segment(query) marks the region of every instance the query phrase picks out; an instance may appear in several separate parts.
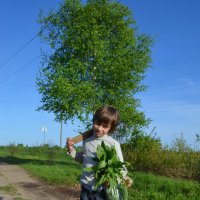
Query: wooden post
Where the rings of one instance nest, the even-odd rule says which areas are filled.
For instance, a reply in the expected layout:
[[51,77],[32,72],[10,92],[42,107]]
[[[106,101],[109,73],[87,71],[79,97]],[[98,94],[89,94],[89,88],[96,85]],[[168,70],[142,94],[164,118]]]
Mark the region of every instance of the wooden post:
[[[92,129],[88,131],[87,131],[76,136],[72,138],[74,142],[74,144],[76,144],[92,136],[93,134],[93,130]],[[67,142],[67,139],[66,140]]]

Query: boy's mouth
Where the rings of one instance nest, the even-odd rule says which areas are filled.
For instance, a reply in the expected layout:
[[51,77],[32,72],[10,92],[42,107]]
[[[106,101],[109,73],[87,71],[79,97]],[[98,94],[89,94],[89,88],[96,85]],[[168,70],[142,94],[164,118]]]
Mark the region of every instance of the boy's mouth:
[[95,131],[95,136],[97,136],[97,137],[101,135],[101,132],[97,131]]

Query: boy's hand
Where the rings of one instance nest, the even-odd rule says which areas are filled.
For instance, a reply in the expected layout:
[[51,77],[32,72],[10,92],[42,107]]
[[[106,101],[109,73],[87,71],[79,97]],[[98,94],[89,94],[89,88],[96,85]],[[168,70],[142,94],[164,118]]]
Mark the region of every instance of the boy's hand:
[[130,177],[126,175],[124,179],[127,187],[129,188],[133,185],[133,181]]
[[71,153],[74,147],[73,148],[74,142],[72,138],[68,138],[67,141],[67,145],[66,143],[67,149],[67,150],[70,154]]

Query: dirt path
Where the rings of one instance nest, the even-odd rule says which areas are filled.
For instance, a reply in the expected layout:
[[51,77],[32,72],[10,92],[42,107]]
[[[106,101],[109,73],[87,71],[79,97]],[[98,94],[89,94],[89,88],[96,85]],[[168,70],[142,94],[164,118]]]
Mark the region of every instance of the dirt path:
[[64,188],[52,186],[45,183],[36,179],[36,178],[30,176],[25,170],[20,167],[15,165],[11,165],[4,163],[0,162],[0,200],[39,200],[37,199],[44,200],[78,200],[79,198],[80,190],[79,186],[76,186],[68,188]]

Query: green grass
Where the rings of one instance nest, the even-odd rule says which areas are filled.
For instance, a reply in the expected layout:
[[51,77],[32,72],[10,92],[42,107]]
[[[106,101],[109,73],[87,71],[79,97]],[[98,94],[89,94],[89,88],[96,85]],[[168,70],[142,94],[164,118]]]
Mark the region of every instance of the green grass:
[[51,184],[62,185],[66,185],[68,186],[79,183],[79,179],[81,174],[81,166],[68,158],[66,158],[66,160],[62,162],[58,161],[56,161],[52,164],[53,163],[50,164],[46,161],[43,160],[43,164],[41,164],[41,162],[36,161],[22,164],[23,167],[30,172],[35,176],[39,177],[41,179],[46,181]]
[[131,175],[134,181],[134,185],[133,186],[129,192],[130,199],[143,200],[195,200],[199,199],[200,193],[200,186],[198,183],[190,181],[183,180],[179,180],[165,177],[157,176],[150,174],[140,173],[138,172]]
[[[73,159],[66,155],[65,151],[60,151],[55,157],[54,152],[52,157],[49,157],[49,151],[36,154],[27,152],[26,153],[22,152],[15,155],[9,156],[8,151],[0,149],[0,162],[6,162],[10,164],[16,164],[21,166],[31,173],[34,176],[38,177],[38,178],[48,182],[50,184],[65,186],[73,185],[79,183],[79,179],[81,174],[81,165],[72,160]],[[129,199],[132,200],[195,200],[199,199],[200,195],[200,184],[191,181],[174,179],[145,173],[134,172],[128,175],[134,180],[133,187],[129,189]],[[51,151],[50,155],[52,155]]]
[[8,185],[2,186],[0,187],[0,191],[2,191],[8,194],[15,195],[17,191],[15,187],[13,185],[9,184]]

